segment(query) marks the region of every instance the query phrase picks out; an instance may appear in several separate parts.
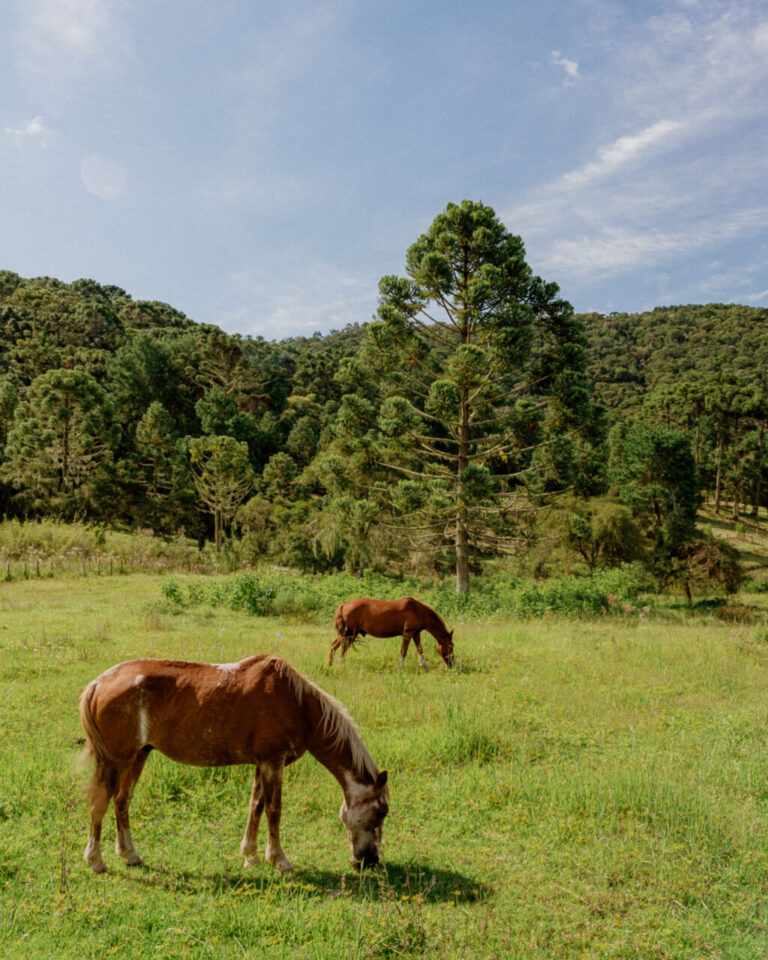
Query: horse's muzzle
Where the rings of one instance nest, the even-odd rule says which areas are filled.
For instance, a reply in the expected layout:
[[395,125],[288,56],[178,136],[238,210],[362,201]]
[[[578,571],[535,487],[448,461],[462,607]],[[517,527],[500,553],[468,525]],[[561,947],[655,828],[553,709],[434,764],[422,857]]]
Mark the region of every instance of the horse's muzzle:
[[359,868],[369,868],[377,866],[379,862],[379,853],[375,850],[366,850],[358,857],[353,857],[351,861],[353,866]]

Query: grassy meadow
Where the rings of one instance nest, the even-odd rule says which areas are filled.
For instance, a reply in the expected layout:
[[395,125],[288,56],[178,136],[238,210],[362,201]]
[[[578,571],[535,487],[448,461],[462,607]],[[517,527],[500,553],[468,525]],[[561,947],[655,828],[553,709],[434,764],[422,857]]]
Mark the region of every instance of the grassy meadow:
[[[420,671],[412,649],[403,671],[397,668],[399,640],[369,640],[327,669],[332,623],[324,618],[257,617],[228,607],[170,601],[161,575],[135,575],[0,582],[0,955],[6,958],[323,958],[491,957],[764,960],[768,955],[768,645],[764,614],[759,608],[749,623],[674,610],[585,618],[447,617],[455,632],[457,667],[448,672],[425,636],[429,671]],[[185,768],[152,753],[131,806],[133,835],[146,866],[129,868],[115,855],[112,809],[105,821],[104,851],[109,873],[93,876],[82,861],[88,819],[76,697],[89,680],[114,663],[139,655],[231,662],[256,652],[278,652],[349,708],[375,761],[390,772],[391,812],[384,826],[383,868],[360,875],[353,870],[338,812],[342,797],[336,780],[308,755],[285,772],[282,842],[296,872],[283,878],[266,863],[245,870],[237,851],[246,820],[251,774],[248,768]],[[203,578],[179,576],[185,591]]]

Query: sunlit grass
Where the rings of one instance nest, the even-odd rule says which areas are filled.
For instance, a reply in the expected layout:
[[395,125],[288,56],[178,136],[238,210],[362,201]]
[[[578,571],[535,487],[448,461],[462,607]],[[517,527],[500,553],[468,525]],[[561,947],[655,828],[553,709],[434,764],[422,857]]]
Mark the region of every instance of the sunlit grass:
[[[402,671],[397,668],[399,642],[369,639],[330,669],[326,665],[333,624],[255,618],[220,607],[182,607],[163,602],[159,577],[24,581],[0,584],[0,954],[8,958],[65,957],[445,957],[764,958],[768,953],[768,654],[764,623],[729,624],[706,618],[654,619],[456,621],[457,667],[447,671],[427,637],[424,647],[431,669],[421,672],[412,653]],[[360,877],[348,866],[348,848],[337,814],[342,795],[334,779],[309,756],[287,770],[282,841],[297,870],[285,879],[264,864],[245,871],[237,851],[246,818],[251,772],[246,767],[199,771],[153,755],[138,786],[132,810],[134,838],[147,866],[129,869],[113,854],[114,818],[106,820],[105,857],[111,872],[100,878],[88,872],[81,857],[88,829],[76,703],[81,687],[107,666],[136,655],[229,661],[261,651],[278,652],[348,706],[376,762],[390,770],[392,796],[381,871]]]

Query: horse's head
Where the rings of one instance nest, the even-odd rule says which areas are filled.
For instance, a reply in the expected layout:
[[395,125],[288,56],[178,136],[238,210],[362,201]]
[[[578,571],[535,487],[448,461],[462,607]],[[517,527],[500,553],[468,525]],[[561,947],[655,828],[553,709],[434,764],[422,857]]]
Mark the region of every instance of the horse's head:
[[381,771],[373,784],[357,787],[348,802],[346,796],[340,810],[340,818],[347,831],[353,856],[351,861],[354,866],[370,867],[378,864],[382,823],[388,812],[387,771]]
[[437,641],[437,649],[439,654],[445,662],[447,666],[452,667],[455,661],[453,643],[453,631],[451,630],[440,640]]

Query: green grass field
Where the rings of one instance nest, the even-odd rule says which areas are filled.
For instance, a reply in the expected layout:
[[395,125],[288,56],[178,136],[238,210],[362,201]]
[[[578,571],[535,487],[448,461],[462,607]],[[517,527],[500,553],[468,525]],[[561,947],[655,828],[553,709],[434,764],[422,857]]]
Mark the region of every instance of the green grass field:
[[[703,958],[768,958],[768,647],[762,614],[749,625],[672,613],[598,619],[455,622],[458,666],[449,673],[426,637],[427,671],[420,671],[412,650],[402,672],[397,667],[399,642],[370,640],[329,669],[324,665],[334,632],[330,623],[255,618],[218,607],[174,606],[162,598],[160,576],[137,576],[0,582],[0,957],[11,958],[299,957],[304,958],[502,957]],[[285,878],[265,864],[245,870],[237,850],[246,821],[251,772],[248,768],[195,769],[151,755],[131,808],[134,840],[147,865],[130,869],[114,855],[114,816],[105,821],[106,876],[91,875],[82,858],[88,827],[76,697],[89,680],[114,663],[136,656],[232,661],[256,652],[278,652],[349,708],[375,761],[390,771],[391,813],[384,826],[383,869],[360,876],[350,867],[346,835],[337,817],[342,791],[327,771],[308,756],[287,771],[283,797],[282,844],[297,870]]]

